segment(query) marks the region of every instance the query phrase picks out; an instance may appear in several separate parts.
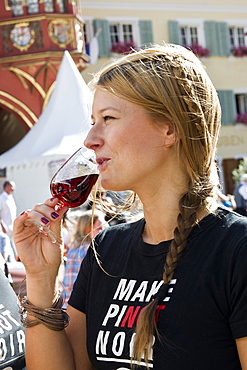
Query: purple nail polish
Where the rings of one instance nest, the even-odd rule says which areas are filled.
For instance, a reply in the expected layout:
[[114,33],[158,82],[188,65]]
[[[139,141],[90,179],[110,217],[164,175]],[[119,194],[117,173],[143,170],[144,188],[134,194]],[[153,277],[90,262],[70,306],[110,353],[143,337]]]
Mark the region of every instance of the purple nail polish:
[[42,223],[47,224],[49,223],[49,220],[47,218],[43,217],[42,216],[41,221]]
[[53,219],[57,219],[59,216],[59,214],[55,212],[53,212],[52,211],[51,216]]

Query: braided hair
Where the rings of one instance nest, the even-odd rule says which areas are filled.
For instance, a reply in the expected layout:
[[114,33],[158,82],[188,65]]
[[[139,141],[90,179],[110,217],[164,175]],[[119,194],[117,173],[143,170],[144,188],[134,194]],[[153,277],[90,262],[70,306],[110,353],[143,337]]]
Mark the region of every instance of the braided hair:
[[158,303],[165,298],[169,285],[183,252],[186,247],[188,238],[194,225],[198,222],[198,213],[201,209],[210,213],[214,189],[218,184],[218,180],[215,162],[216,147],[220,125],[221,111],[217,94],[213,85],[200,61],[192,52],[181,46],[168,44],[154,46],[144,50],[139,50],[114,61],[97,74],[91,84],[95,88],[106,90],[114,95],[143,107],[153,119],[154,124],[168,123],[176,133],[178,138],[176,145],[178,158],[184,169],[187,183],[187,187],[179,202],[179,212],[173,238],[165,262],[163,276],[164,283],[159,292],[140,314],[137,325],[133,351],[133,360],[140,361],[143,355],[148,369],[148,360],[153,344],[153,332],[157,330],[155,322],[155,313]]

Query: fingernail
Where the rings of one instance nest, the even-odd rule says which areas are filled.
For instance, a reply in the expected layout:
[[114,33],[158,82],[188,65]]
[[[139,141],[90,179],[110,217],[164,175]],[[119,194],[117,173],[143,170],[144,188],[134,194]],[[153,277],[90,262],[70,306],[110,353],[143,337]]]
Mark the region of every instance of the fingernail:
[[23,211],[20,215],[20,216],[25,214],[26,211]]
[[49,220],[47,218],[43,217],[41,218],[41,222],[45,224],[49,223]]
[[52,201],[57,198],[52,197],[51,196],[50,201]]
[[55,212],[53,212],[52,211],[51,216],[53,219],[57,219],[59,216],[59,214]]

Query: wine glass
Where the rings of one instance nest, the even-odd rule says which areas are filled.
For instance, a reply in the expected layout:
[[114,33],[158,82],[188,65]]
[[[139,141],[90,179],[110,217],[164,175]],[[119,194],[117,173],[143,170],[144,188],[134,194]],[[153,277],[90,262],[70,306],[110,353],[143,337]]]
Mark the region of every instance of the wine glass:
[[[92,189],[98,178],[99,174],[94,152],[85,148],[80,148],[60,167],[51,180],[50,185],[50,189],[52,196],[59,199],[59,203],[55,207],[56,211],[65,206],[72,208],[82,205],[87,199]],[[37,233],[37,231],[50,238],[53,243],[57,243],[57,239],[54,233],[46,226],[32,219],[27,219],[24,224],[33,230],[33,232]]]

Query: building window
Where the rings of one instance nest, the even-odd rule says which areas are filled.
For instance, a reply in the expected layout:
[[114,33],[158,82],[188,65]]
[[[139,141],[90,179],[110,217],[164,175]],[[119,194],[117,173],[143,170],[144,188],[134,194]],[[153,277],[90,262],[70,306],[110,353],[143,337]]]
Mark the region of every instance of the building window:
[[246,38],[247,38],[246,34],[247,30],[243,27],[230,26],[229,29],[230,44],[232,48],[233,47],[245,46],[247,45]]
[[235,98],[236,114],[235,123],[242,123],[246,125],[247,125],[247,92],[245,91],[241,91],[243,92],[235,92]]
[[57,0],[57,3],[59,8],[59,12],[61,13],[65,13],[65,9],[64,0]]
[[236,101],[236,109],[238,114],[243,114],[247,112],[247,93],[240,93],[235,95]]
[[22,0],[11,0],[11,5],[12,11],[14,16],[20,16],[24,14],[23,11],[23,5]]
[[199,44],[198,30],[197,27],[191,26],[180,26],[181,40],[182,45],[186,45]]
[[121,42],[124,42],[133,41],[134,38],[133,33],[133,28],[132,24],[124,23],[110,23],[110,35],[111,43],[113,44]]
[[27,8],[28,15],[29,14],[35,14],[39,13],[39,7],[38,0],[26,0]]
[[44,0],[44,8],[45,12],[50,13],[54,12],[54,9],[53,0]]

